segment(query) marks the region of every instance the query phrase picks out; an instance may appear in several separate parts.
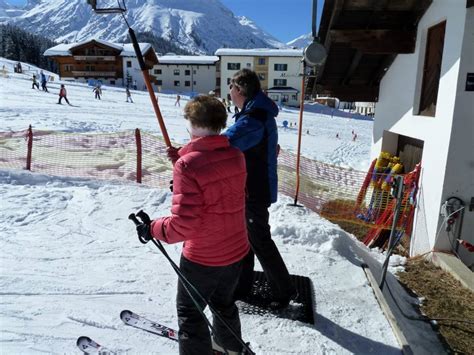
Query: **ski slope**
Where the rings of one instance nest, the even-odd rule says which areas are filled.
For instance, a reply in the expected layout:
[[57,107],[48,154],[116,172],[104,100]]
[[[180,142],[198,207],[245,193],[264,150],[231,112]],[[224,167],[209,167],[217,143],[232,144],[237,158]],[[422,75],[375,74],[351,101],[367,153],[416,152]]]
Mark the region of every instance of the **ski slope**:
[[[23,171],[0,170],[0,293],[0,350],[6,354],[70,354],[79,353],[74,343],[79,335],[86,335],[121,354],[177,354],[177,343],[123,325],[119,318],[120,310],[128,309],[170,326],[177,327],[175,300],[177,277],[165,259],[151,243],[144,246],[137,241],[133,225],[127,218],[128,214],[142,208],[155,218],[169,214],[172,192],[131,184],[123,184],[73,178],[51,177]],[[282,196],[271,208],[272,234],[291,273],[311,277],[315,294],[315,324],[311,325],[270,316],[241,315],[243,337],[257,354],[400,354],[401,350],[374,296],[354,251],[365,247],[338,227],[305,208],[288,207],[289,198]],[[57,105],[58,79],[49,85],[50,94],[31,89],[31,83],[25,75],[13,75],[10,69],[9,78],[0,77],[0,131],[23,130],[31,123],[34,129],[50,129],[74,132],[101,132],[118,131],[137,127],[158,134],[158,127],[146,93],[131,91],[135,104],[126,103],[124,89],[104,87],[102,101],[94,100],[92,88],[77,84],[66,84],[70,102],[75,106]],[[338,165],[364,169],[368,164],[372,125],[371,121],[359,121],[308,114],[305,118],[305,131],[302,150],[304,155]],[[175,97],[160,94],[159,102],[172,140],[182,144],[188,140],[181,109],[174,106]],[[285,149],[296,150],[296,129],[279,129],[281,145]],[[277,120],[297,121],[297,112],[284,109]],[[175,262],[179,260],[181,245],[170,245],[165,247]],[[359,134],[356,143],[351,140],[352,128]],[[394,258],[392,267],[397,267],[404,259]],[[0,66],[11,65],[10,61],[0,60]],[[384,256],[371,252],[380,259]],[[336,132],[342,137],[336,140]]]

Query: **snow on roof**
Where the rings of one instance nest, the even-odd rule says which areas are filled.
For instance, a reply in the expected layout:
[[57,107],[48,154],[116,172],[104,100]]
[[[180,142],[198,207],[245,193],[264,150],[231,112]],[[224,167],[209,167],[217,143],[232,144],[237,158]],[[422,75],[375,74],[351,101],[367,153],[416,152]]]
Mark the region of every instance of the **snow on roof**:
[[165,55],[158,58],[160,64],[208,64],[212,65],[216,63],[220,58],[216,56],[197,56]]
[[300,57],[304,54],[302,49],[273,49],[263,48],[249,49],[227,48],[219,48],[215,53],[215,55],[220,56],[269,56],[292,57]]
[[[46,50],[43,55],[46,56],[70,56],[72,49],[94,41],[101,44],[121,51],[120,56],[126,56],[135,57],[135,52],[131,43],[122,44],[124,43],[113,43],[98,39],[90,39],[90,40],[79,42],[66,44],[62,43],[55,46]],[[148,43],[139,43],[140,50],[145,54],[152,46]]]

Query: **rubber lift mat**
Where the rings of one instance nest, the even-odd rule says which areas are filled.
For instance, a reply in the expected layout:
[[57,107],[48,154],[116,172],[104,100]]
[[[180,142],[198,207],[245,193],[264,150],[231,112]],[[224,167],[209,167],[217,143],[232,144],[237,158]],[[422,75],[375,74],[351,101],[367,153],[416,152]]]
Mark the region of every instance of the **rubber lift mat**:
[[295,320],[310,324],[314,324],[313,290],[311,280],[307,277],[295,275],[290,275],[293,282],[298,292],[297,298],[291,301],[289,306],[285,309],[276,311],[269,308],[271,300],[271,293],[270,288],[263,272],[254,271],[254,283],[250,295],[243,300],[237,302],[238,308],[242,313],[254,315],[265,315],[270,314],[282,318]]

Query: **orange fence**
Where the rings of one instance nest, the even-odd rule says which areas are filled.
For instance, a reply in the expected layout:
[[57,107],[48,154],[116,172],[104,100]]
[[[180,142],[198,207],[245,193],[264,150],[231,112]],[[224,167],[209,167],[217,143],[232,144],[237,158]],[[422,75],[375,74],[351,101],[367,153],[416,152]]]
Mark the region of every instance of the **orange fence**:
[[[138,130],[115,133],[94,134],[90,133],[61,133],[49,131],[34,131],[30,129],[22,132],[0,132],[0,168],[25,169],[40,173],[61,176],[69,176],[107,180],[130,181],[158,187],[167,187],[172,177],[172,167],[166,156],[166,146],[163,139]],[[379,164],[374,161],[368,172],[364,172],[343,168],[301,157],[300,166],[300,185],[298,201],[310,209],[333,221],[340,221],[365,226],[370,229],[366,237],[366,243],[370,244],[391,227],[395,202],[390,193],[391,179],[395,176],[389,168],[380,169]],[[417,171],[404,175],[405,192],[403,198],[401,217],[397,225],[398,231],[410,234],[419,172],[419,166]],[[281,193],[294,198],[296,177],[296,155],[288,151],[281,150],[278,160],[279,188]]]

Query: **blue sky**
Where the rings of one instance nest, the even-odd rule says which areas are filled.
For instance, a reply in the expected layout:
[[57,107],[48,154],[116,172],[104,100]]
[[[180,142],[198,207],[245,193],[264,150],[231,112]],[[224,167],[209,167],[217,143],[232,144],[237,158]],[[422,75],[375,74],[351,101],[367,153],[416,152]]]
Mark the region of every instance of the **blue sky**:
[[[312,0],[221,0],[222,3],[238,16],[243,15],[251,19],[261,28],[272,35],[277,39],[283,42],[287,42],[303,34],[310,33],[311,29]],[[8,0],[8,2],[14,5],[24,5],[26,0]],[[318,19],[322,9],[324,0],[318,0]]]

